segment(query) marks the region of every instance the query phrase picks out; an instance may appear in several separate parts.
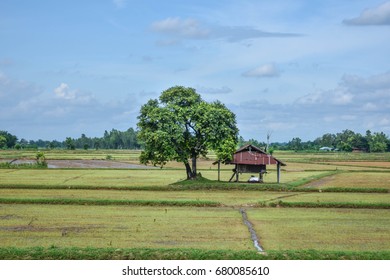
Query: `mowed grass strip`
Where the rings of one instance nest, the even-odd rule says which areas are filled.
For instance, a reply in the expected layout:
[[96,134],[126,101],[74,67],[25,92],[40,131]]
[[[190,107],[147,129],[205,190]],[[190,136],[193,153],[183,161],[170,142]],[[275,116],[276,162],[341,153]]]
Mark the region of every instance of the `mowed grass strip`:
[[192,248],[214,250],[255,250],[246,227],[242,222],[242,218],[239,212],[233,209],[225,208],[162,207],[123,206],[65,205],[20,205],[2,204],[0,215],[1,223],[0,230],[1,242],[0,247],[17,247],[21,248],[39,246],[46,247],[55,246],[60,247],[131,248]]
[[130,206],[134,205],[139,206],[181,206],[204,207],[216,207],[221,206],[220,203],[212,201],[190,200],[128,200],[120,200],[98,199],[78,199],[56,198],[0,198],[0,204],[41,204],[64,205],[126,205]]
[[256,191],[230,190],[194,190],[172,191],[162,191],[116,190],[74,189],[8,189],[0,189],[0,199],[49,199],[55,200],[64,199],[112,200],[137,201],[141,200],[146,201],[210,201],[228,206],[239,206],[251,204],[255,204],[260,200],[269,200],[276,199],[281,196],[287,195],[289,193]]
[[338,251],[308,250],[291,250],[269,251],[265,254],[260,254],[254,251],[248,250],[234,251],[236,250],[217,250],[195,249],[162,249],[140,248],[122,249],[124,248],[82,248],[78,247],[66,248],[61,248],[54,246],[47,247],[49,248],[41,247],[18,248],[14,247],[0,248],[0,259],[13,260],[390,260],[390,251],[382,251],[378,252],[374,251],[362,252]]
[[293,208],[263,208],[261,209],[247,209],[248,218],[254,226],[260,238],[260,242],[266,251],[271,250],[302,250],[309,249],[329,251],[390,251],[390,219],[389,210],[367,209],[315,209]]

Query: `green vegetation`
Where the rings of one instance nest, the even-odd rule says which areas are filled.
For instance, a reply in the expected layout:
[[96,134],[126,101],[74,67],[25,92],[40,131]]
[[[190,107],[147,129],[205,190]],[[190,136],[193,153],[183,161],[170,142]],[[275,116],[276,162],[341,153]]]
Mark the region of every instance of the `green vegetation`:
[[[271,154],[275,151],[283,151],[308,152],[319,151],[319,148],[326,147],[335,151],[349,152],[354,150],[372,153],[381,153],[390,151],[390,138],[382,132],[372,132],[368,129],[364,135],[347,129],[335,134],[326,133],[312,141],[303,142],[299,137],[295,137],[287,143],[268,143],[270,135],[267,135],[267,143],[253,139],[245,140],[241,135],[238,139],[238,145],[242,146],[246,144],[251,144],[268,150]],[[17,149],[15,150],[44,148],[49,149],[67,149],[69,150],[82,149],[86,150],[91,149],[139,149],[143,148],[143,142],[138,139],[138,132],[131,128],[125,131],[119,131],[113,128],[110,132],[104,131],[103,137],[87,137],[84,133],[78,138],[67,137],[64,141],[32,140],[28,141],[24,139],[18,140],[17,136],[11,134],[6,131],[0,131],[0,149]],[[187,89],[183,87],[175,87],[171,89]]]
[[86,150],[91,149],[137,149],[141,148],[141,144],[137,141],[137,132],[132,128],[127,129],[129,130],[123,131],[113,129],[109,132],[105,131],[103,137],[87,137],[84,133],[78,138],[65,137],[67,138],[63,141],[59,141],[55,140],[51,141],[39,139],[38,141],[22,139],[19,142],[17,137],[5,131],[0,131],[0,148],[5,148],[9,149],[14,148],[18,150],[27,149],[36,149],[41,148],[50,149],[65,149],[69,150],[82,149]]
[[215,250],[187,249],[162,249],[140,248],[127,249],[109,248],[80,248],[76,247],[66,248],[59,248],[55,246],[47,248],[43,247],[23,248],[12,247],[4,248],[0,248],[0,259],[17,260],[109,260],[386,260],[390,259],[390,251],[382,251],[378,252],[370,251],[353,252],[347,251],[302,250],[294,251],[293,250],[267,251],[267,253],[261,254],[253,251]]
[[140,129],[138,136],[144,143],[144,149],[141,154],[140,161],[145,164],[150,163],[154,165],[164,166],[169,161],[176,161],[184,164],[187,179],[192,179],[198,177],[197,166],[197,161],[200,156],[206,156],[210,149],[217,154],[217,158],[222,161],[230,160],[233,153],[237,146],[238,129],[236,125],[236,121],[235,116],[225,105],[218,101],[210,103],[204,101],[195,89],[176,86],[166,90],[160,95],[159,100],[149,100],[146,104],[141,107],[140,112],[138,126]]
[[6,131],[1,131],[0,129],[0,149],[12,148],[15,146],[17,139],[18,138],[14,135],[13,135]]
[[11,199],[25,203],[26,199],[34,200],[41,199],[47,199],[49,204],[51,200],[58,201],[60,204],[61,199],[66,199],[75,201],[92,200],[90,204],[94,203],[99,204],[92,201],[108,200],[115,204],[116,201],[148,201],[156,203],[163,201],[171,203],[182,202],[184,207],[186,202],[192,203],[196,206],[206,201],[214,201],[214,205],[236,206],[237,207],[250,204],[255,204],[259,200],[270,200],[280,198],[281,192],[261,191],[229,190],[156,190],[152,191],[148,190],[125,190],[79,189],[28,189],[2,188],[0,191],[1,200]]
[[15,160],[14,160],[10,162],[0,162],[0,169],[29,169],[46,168],[48,167],[48,163],[47,165],[45,154],[41,151],[35,154],[35,163],[14,163]]
[[47,168],[47,165],[43,164],[35,163],[26,163],[14,164],[7,162],[0,162],[0,169],[42,169]]
[[26,198],[23,199],[19,198],[0,198],[0,203],[5,204],[41,204],[64,205],[122,205],[149,206],[175,206],[210,207],[217,207],[221,205],[217,202],[196,200],[194,201],[188,200],[126,200],[92,199],[82,199],[50,198],[34,198],[36,199]]
[[[198,163],[198,171],[203,175],[195,180],[187,180],[183,168],[175,162],[168,162],[164,169],[76,169],[72,168],[54,169],[0,169],[0,259],[390,259],[390,178],[388,154],[300,153],[275,151],[275,156],[288,164],[282,171],[282,183],[277,185],[275,168],[267,168],[264,184],[252,184],[245,182],[245,174],[241,183],[227,183],[232,173],[232,166],[223,166],[221,173],[222,181],[218,183],[216,166],[211,163],[217,158],[213,153],[210,159],[201,158]],[[141,151],[117,150],[44,150],[44,161],[59,159],[71,163],[71,159],[137,163]],[[37,162],[37,152],[22,150],[1,150],[0,158],[7,162],[19,158]],[[259,253],[255,250],[247,227],[239,210],[244,209],[258,236],[265,253]],[[105,161],[106,155],[112,155],[110,161]]]

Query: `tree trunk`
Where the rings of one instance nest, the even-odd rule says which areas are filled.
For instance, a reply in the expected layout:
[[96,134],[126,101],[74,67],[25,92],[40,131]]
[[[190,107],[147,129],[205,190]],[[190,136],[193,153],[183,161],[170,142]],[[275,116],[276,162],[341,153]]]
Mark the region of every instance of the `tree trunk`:
[[193,158],[192,156],[192,178],[196,178],[197,176],[197,160],[195,155]]
[[192,163],[190,167],[190,163],[188,161],[184,162],[185,168],[186,168],[187,180],[194,179],[197,177],[197,161],[196,157],[194,157],[191,159]]
[[185,168],[186,168],[187,180],[190,180],[192,177],[192,171],[189,163],[188,162],[184,162]]

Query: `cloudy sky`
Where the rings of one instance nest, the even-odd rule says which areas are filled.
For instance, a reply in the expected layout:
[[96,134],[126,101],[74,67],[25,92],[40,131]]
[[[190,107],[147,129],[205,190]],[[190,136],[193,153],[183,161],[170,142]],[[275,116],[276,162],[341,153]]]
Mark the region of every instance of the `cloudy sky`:
[[362,133],[367,130],[390,133],[390,1],[376,0],[283,0],[263,1],[249,0],[193,1],[171,0],[160,1],[142,0],[61,1],[49,0],[1,0],[0,5],[0,128],[25,139],[63,140],[66,136],[79,137],[83,132],[88,136],[102,136],[104,130],[135,128],[140,106],[169,87],[179,85],[195,88],[206,101],[220,100],[236,114],[240,134],[246,139],[253,138],[264,141],[268,132],[272,132],[271,141],[288,141],[295,137],[311,141],[327,132],[334,133],[347,129]]

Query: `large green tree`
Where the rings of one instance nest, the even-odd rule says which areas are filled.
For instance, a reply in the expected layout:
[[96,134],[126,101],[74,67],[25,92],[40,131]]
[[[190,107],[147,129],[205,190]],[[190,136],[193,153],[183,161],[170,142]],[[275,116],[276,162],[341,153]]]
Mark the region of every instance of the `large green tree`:
[[141,154],[140,161],[145,164],[150,163],[163,166],[167,161],[174,160],[184,163],[188,180],[197,177],[197,159],[201,156],[206,156],[209,150],[213,150],[216,154],[219,160],[224,161],[230,159],[237,145],[238,132],[235,115],[219,101],[209,103],[204,101],[198,93],[194,89],[180,86],[176,86],[163,91],[158,100],[154,99],[150,100],[140,108],[140,112],[138,125],[139,131],[138,138],[144,142],[144,149]]
[[372,152],[385,152],[387,149],[388,143],[389,141],[386,135],[382,132],[379,133],[377,132],[372,135],[370,133],[370,136],[368,138],[369,151]]
[[4,140],[1,141],[2,143],[0,147],[1,148],[13,148],[15,145],[18,139],[15,135],[13,135],[6,131],[0,131],[0,136],[4,137],[5,141],[6,139],[5,145],[4,142],[3,144]]

